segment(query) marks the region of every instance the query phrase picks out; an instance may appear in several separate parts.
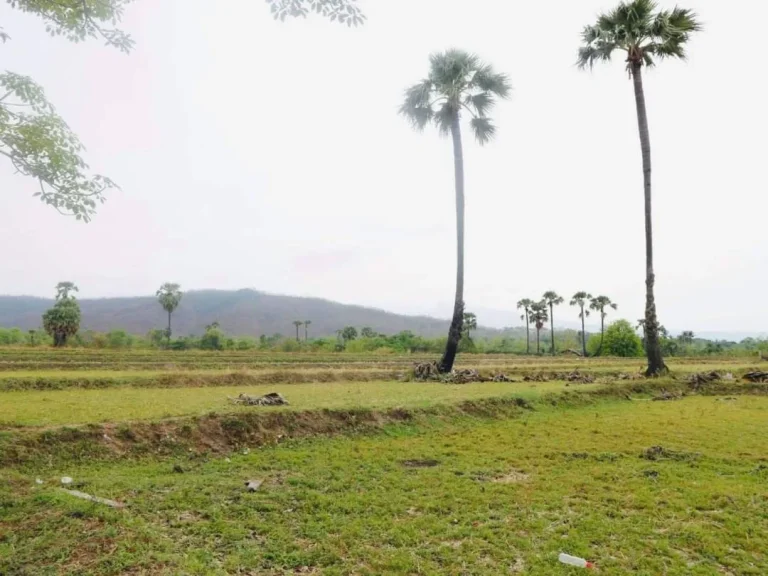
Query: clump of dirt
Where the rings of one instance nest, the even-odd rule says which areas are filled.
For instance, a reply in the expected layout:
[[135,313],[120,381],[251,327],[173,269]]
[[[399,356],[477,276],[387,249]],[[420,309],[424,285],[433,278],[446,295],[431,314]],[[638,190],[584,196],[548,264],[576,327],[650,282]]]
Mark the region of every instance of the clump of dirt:
[[421,363],[414,366],[412,376],[415,380],[424,381],[434,381],[449,384],[463,384],[479,382],[513,382],[513,380],[504,374],[494,374],[489,377],[481,375],[477,369],[467,369],[455,370],[449,373],[445,374],[440,373],[437,363],[433,362],[431,363]]
[[722,376],[719,372],[713,371],[709,371],[711,372],[695,373],[688,377],[688,381],[692,388],[695,390],[704,385],[721,380]]
[[670,450],[658,445],[646,449],[640,454],[640,458],[651,461],[666,460],[687,461],[694,460],[700,457],[700,454],[694,453]]
[[594,383],[595,381],[595,377],[591,375],[580,372],[577,370],[570,373],[565,374],[558,378],[570,383],[577,383],[581,384]]
[[742,377],[749,382],[758,383],[764,383],[768,382],[768,372],[762,371],[756,370],[758,371],[753,371],[749,372]]
[[242,393],[236,398],[229,398],[235,405],[259,406],[280,406],[289,404],[287,400],[280,393],[274,392],[262,396],[256,397]]
[[423,468],[436,467],[441,463],[437,460],[431,459],[414,459],[410,460],[404,460],[400,462],[404,467],[411,468]]
[[523,382],[546,382],[552,379],[546,375],[542,373],[534,373],[532,374],[527,374],[523,376]]

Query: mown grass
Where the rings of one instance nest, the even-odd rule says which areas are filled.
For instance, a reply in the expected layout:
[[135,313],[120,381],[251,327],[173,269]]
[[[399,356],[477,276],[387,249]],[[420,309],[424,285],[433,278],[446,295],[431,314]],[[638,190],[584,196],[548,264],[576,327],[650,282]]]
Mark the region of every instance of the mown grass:
[[[374,436],[296,441],[225,458],[102,463],[79,467],[0,471],[0,574],[330,574],[573,574],[555,560],[561,550],[597,561],[601,574],[692,575],[768,573],[768,434],[768,398],[741,396],[734,400],[709,397],[690,397],[674,402],[610,401],[579,407],[537,405],[537,409],[510,420],[457,419],[450,423],[393,426]],[[56,488],[62,474],[72,476],[81,491],[127,501],[128,509],[115,510],[73,499]],[[265,479],[264,488],[255,494],[246,493],[242,482],[251,478]],[[639,457],[648,447],[663,446],[662,459],[649,460]],[[406,460],[436,460],[430,468],[404,467]]]
[[[565,389],[565,382],[523,383],[476,383],[461,385],[450,385],[433,382],[390,382],[335,382],[331,383],[189,388],[114,388],[90,390],[69,389],[65,390],[3,392],[0,396],[0,425],[35,426],[73,425],[106,422],[155,419],[206,414],[213,411],[218,413],[272,410],[303,410],[341,408],[360,408],[381,409],[401,406],[412,408],[484,398],[514,395],[525,398],[534,398],[544,393]],[[291,404],[286,408],[235,407],[228,399],[242,393],[260,395],[276,391],[282,393]]]

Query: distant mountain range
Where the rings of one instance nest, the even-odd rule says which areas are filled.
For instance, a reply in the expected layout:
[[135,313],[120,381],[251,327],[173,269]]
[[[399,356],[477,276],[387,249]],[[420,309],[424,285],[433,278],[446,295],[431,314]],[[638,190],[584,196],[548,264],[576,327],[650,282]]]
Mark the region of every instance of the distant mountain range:
[[[335,335],[336,331],[346,326],[362,327],[367,326],[380,333],[391,334],[407,330],[426,338],[447,335],[449,321],[425,316],[400,315],[377,309],[339,303],[321,299],[276,295],[245,289],[236,291],[205,290],[185,292],[179,308],[173,313],[173,330],[176,335],[202,334],[208,324],[217,321],[225,332],[239,336],[253,336],[279,334],[289,336],[295,334],[294,320],[310,320],[309,332],[311,337]],[[104,332],[114,329],[122,329],[134,334],[144,334],[155,328],[165,328],[168,318],[155,297],[141,297],[92,299],[79,300],[83,316],[80,328]],[[53,305],[53,300],[21,296],[0,296],[0,326],[20,328],[26,330],[41,327],[41,315]],[[502,334],[500,330],[481,328],[476,332],[480,336]],[[524,334],[524,328],[508,331]]]

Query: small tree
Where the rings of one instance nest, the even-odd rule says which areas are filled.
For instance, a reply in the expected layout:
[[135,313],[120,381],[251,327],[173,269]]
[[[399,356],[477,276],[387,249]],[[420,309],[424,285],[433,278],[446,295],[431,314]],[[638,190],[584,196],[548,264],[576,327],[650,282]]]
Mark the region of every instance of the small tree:
[[465,335],[467,339],[471,340],[471,330],[477,330],[477,319],[476,314],[469,312],[465,312],[463,318],[463,330]]
[[555,292],[553,291],[547,291],[543,296],[544,302],[549,306],[551,329],[551,352],[553,356],[556,354],[554,324],[554,306],[562,304],[564,299]]
[[358,333],[355,327],[347,326],[341,332],[341,337],[345,344],[350,341],[354,340],[358,337]]
[[200,340],[200,348],[206,350],[219,350],[223,349],[226,341],[226,338],[223,332],[220,328],[218,322],[214,322],[207,326],[204,334]]
[[308,341],[308,326],[312,324],[311,320],[306,320],[303,322],[304,326],[304,330],[305,342]]
[[594,311],[599,312],[601,321],[601,335],[600,344],[595,355],[600,356],[602,351],[604,332],[604,321],[607,316],[607,309],[611,308],[615,310],[617,309],[617,304],[613,303],[607,296],[599,296],[590,299],[590,309]]
[[607,327],[605,333],[603,347],[606,354],[611,356],[626,357],[637,357],[641,356],[643,351],[640,339],[630,323],[625,320],[618,320]]
[[168,325],[166,333],[167,341],[169,347],[172,333],[171,318],[173,313],[179,305],[182,298],[182,293],[180,289],[180,285],[175,283],[164,283],[158,290],[156,294],[158,300],[162,307],[168,314]]
[[531,307],[534,303],[534,301],[530,299],[526,298],[521,300],[517,303],[517,309],[524,309],[524,314],[520,315],[521,320],[525,320],[526,326],[526,354],[530,354],[530,332],[529,328],[530,322],[530,317]]
[[546,301],[540,301],[532,304],[530,308],[530,320],[534,323],[536,330],[536,354],[540,356],[540,331],[545,325],[548,319],[548,307]]
[[579,317],[581,320],[582,328],[581,332],[582,348],[583,357],[587,357],[585,326],[585,318],[589,316],[589,310],[584,308],[592,298],[592,297],[589,293],[583,291],[575,293],[570,302],[570,306],[578,306],[580,310]]
[[52,336],[54,347],[62,347],[66,345],[68,338],[78,333],[81,319],[81,313],[79,305],[74,296],[70,296],[70,292],[75,292],[79,290],[72,282],[60,282],[56,288],[57,292],[55,305],[43,315],[43,326],[46,332]]
[[361,337],[369,339],[375,338],[376,336],[376,332],[371,328],[366,326],[361,329]]
[[292,322],[295,327],[296,333],[296,342],[300,342],[299,330],[302,325],[303,325],[303,321],[299,320],[296,320]]

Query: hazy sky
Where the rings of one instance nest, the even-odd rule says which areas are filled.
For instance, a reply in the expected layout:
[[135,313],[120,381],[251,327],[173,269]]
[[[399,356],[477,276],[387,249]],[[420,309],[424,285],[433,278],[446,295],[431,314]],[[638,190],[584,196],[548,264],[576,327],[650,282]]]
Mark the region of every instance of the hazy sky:
[[[511,77],[514,97],[494,110],[499,138],[484,148],[465,140],[467,211],[466,301],[470,309],[511,309],[519,298],[554,289],[567,297],[582,289],[611,296],[629,320],[644,315],[644,260],[642,176],[633,93],[620,59],[587,74],[574,67],[581,28],[614,2],[603,0],[557,0],[553,2],[505,2],[486,0],[360,0],[369,22],[351,30],[319,18],[274,22],[264,0],[137,0],[128,10],[122,27],[136,39],[136,49],[127,57],[95,40],[76,45],[46,36],[42,22],[0,4],[0,23],[13,39],[0,47],[3,68],[33,76],[85,144],[90,166],[121,184],[88,226],[60,216],[31,196],[36,186],[0,161],[0,293],[50,296],[59,279],[76,281],[83,297],[150,294],[164,281],[177,281],[186,289],[251,287],[270,292],[317,296],[411,313],[449,314],[454,291],[455,239],[452,145],[433,130],[417,134],[396,113],[404,88],[426,75],[429,54],[452,46],[472,51]],[[764,167],[768,126],[764,75],[758,70],[768,6],[754,0],[686,0],[707,26],[691,43],[689,63],[668,62],[645,76],[653,152],[657,298],[661,323],[677,329],[767,330],[768,312],[760,297],[768,281],[767,190]]]

